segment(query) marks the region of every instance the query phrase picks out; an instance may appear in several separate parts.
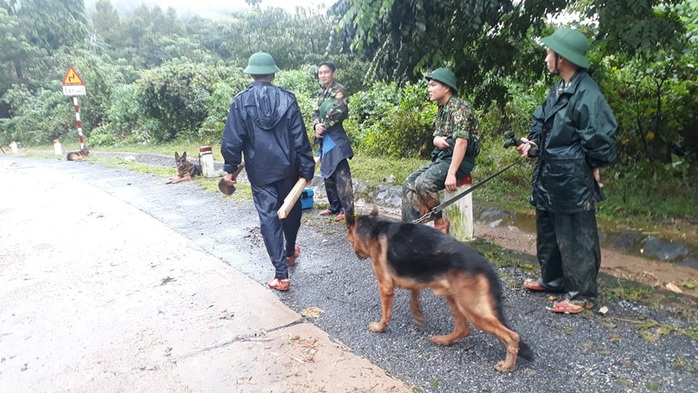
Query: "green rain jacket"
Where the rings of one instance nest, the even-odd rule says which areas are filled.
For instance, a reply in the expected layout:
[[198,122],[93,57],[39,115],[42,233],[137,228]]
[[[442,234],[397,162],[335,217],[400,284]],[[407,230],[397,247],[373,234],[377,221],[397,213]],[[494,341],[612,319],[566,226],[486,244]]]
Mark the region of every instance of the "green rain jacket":
[[616,158],[615,144],[616,120],[599,87],[586,71],[580,69],[567,86],[561,82],[551,88],[543,105],[536,110],[532,117],[533,121],[528,138],[539,145],[540,154],[533,174],[531,203],[537,209],[558,213],[577,213],[595,208],[595,203],[605,198],[593,175],[593,169],[611,164]]

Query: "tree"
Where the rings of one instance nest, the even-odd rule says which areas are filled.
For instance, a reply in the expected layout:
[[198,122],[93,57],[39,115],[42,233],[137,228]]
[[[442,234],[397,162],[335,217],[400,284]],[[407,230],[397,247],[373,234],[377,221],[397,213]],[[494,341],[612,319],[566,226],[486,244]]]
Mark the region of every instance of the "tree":
[[91,43],[99,47],[103,46],[106,53],[113,53],[113,50],[121,45],[125,38],[125,36],[121,21],[117,12],[109,0],[98,0],[95,4],[95,11],[91,14],[92,26],[94,31]]
[[[26,85],[31,92],[46,85],[54,75],[46,71],[54,68],[53,57],[69,48],[79,48],[85,46],[87,30],[87,25],[84,13],[84,5],[82,0],[66,0],[62,1],[48,0],[0,0],[0,66],[0,97],[3,97],[12,84]],[[10,111],[6,100],[0,106],[0,117],[7,117]]]
[[245,65],[249,56],[257,51],[264,51],[272,54],[278,66],[283,69],[292,69],[308,63],[315,63],[325,54],[333,24],[333,20],[312,9],[297,8],[295,12],[291,14],[280,8],[273,8],[261,9],[256,7],[249,11],[233,14],[233,21],[226,25],[222,25],[221,40],[217,45],[219,53],[228,54],[237,65],[241,66]]
[[493,99],[502,100],[507,94],[501,78],[516,71],[511,66],[512,59],[517,59],[530,36],[544,29],[544,16],[561,11],[569,2],[564,0],[528,0],[518,1],[479,0],[467,1],[445,0],[382,0],[378,1],[362,0],[342,0],[333,7],[333,11],[344,10],[339,27],[352,34],[351,49],[369,56],[373,62],[368,76],[383,80],[414,81],[420,78],[425,71],[441,66],[448,66],[457,74],[461,87],[469,86],[471,91],[476,87],[475,100],[486,105]]

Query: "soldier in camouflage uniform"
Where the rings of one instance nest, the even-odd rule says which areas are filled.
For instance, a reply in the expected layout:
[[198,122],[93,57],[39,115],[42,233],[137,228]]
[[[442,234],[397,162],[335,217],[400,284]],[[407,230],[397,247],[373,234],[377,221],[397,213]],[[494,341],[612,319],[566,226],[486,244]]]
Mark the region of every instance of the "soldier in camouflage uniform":
[[[457,180],[468,176],[475,167],[475,158],[480,150],[479,133],[479,123],[471,106],[457,96],[456,79],[454,74],[446,68],[438,68],[426,77],[429,82],[428,88],[430,100],[438,102],[438,112],[436,120],[433,143],[435,147],[431,155],[431,162],[412,173],[403,184],[402,211],[402,221],[411,222],[425,214],[440,203],[439,191],[445,189],[452,191],[457,190]],[[450,223],[440,212],[434,215],[434,227],[445,233],[449,233]]]
[[319,214],[326,216],[337,214],[334,220],[339,221],[343,220],[346,214],[354,215],[354,198],[351,174],[348,162],[354,155],[342,123],[348,116],[347,95],[345,87],[334,81],[335,66],[332,62],[326,61],[319,64],[318,77],[323,86],[312,114],[311,119],[315,135],[315,143],[319,145],[319,155],[321,159],[321,175],[324,179],[325,187],[329,203],[329,208]]

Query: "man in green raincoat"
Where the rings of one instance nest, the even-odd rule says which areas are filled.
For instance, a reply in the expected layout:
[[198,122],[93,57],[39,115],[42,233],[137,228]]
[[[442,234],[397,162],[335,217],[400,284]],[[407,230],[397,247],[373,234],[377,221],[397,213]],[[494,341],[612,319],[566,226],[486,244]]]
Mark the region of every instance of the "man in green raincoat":
[[542,106],[534,112],[529,135],[517,149],[521,156],[526,157],[531,146],[537,145],[540,152],[533,175],[531,203],[536,209],[537,243],[537,256],[541,271],[541,279],[525,281],[524,287],[530,291],[564,293],[563,299],[552,306],[551,312],[575,314],[594,307],[597,295],[597,277],[601,262],[599,239],[595,215],[596,204],[604,199],[598,168],[610,165],[616,158],[615,146],[617,122],[599,87],[587,72],[589,65],[586,55],[589,45],[585,36],[577,30],[562,28],[540,41],[548,48],[545,60],[549,71],[562,79],[551,88]]

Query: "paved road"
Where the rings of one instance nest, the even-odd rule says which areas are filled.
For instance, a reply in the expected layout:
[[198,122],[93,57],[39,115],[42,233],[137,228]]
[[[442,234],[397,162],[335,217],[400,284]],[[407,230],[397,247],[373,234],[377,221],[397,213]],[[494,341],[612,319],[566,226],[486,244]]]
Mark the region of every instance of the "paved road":
[[[277,294],[263,287],[272,271],[261,242],[255,213],[250,201],[235,201],[204,192],[195,184],[164,185],[164,178],[86,162],[0,157],[0,177],[3,187],[0,215],[2,243],[0,280],[11,284],[0,292],[0,392],[9,382],[40,383],[41,390],[52,391],[51,372],[65,372],[63,381],[78,381],[74,388],[104,386],[114,390],[146,390],[261,391],[401,391],[407,386],[425,392],[626,392],[630,391],[693,392],[698,385],[698,341],[679,332],[698,330],[686,322],[628,302],[611,302],[607,316],[589,313],[579,316],[555,315],[546,311],[551,302],[545,295],[529,295],[518,288],[526,273],[511,268],[498,268],[505,288],[504,304],[509,323],[536,352],[535,362],[520,361],[516,372],[500,375],[491,367],[504,356],[503,346],[492,336],[474,330],[472,336],[450,347],[435,347],[427,336],[450,331],[451,319],[442,299],[423,293],[423,306],[429,326],[426,332],[418,330],[409,318],[406,293],[397,292],[393,323],[384,334],[372,334],[366,327],[379,318],[380,311],[376,285],[368,261],[357,261],[346,242],[344,227],[307,210],[299,241],[304,253],[292,273],[292,291]],[[307,337],[318,337],[328,358],[316,356],[315,363],[299,363],[304,357],[283,351],[289,347],[298,352],[313,346]],[[278,361],[262,369],[235,359],[242,342],[258,361]],[[345,380],[336,378],[350,372],[348,358],[369,361],[397,378],[404,386],[366,362]],[[105,349],[118,352],[119,367],[107,368],[100,357]],[[327,334],[301,334],[295,339],[287,329],[318,328]],[[148,318],[113,318],[114,311],[144,312]],[[272,324],[264,315],[276,315],[277,300],[280,315],[290,314],[285,324]],[[32,207],[31,219],[26,219],[16,205]],[[50,288],[69,279],[60,297]],[[12,294],[36,283],[36,290],[17,297]],[[16,234],[17,228],[33,221],[28,232]],[[54,368],[42,366],[47,356],[55,360]],[[106,215],[101,213],[107,200],[114,204]],[[107,239],[119,236],[123,241],[111,246]],[[96,235],[99,225],[105,225],[107,235]],[[316,379],[306,379],[300,370],[310,371]],[[286,363],[274,357],[285,355],[293,359]],[[80,319],[84,312],[93,315],[88,321]],[[59,199],[58,207],[47,201]],[[123,385],[105,385],[110,380]],[[137,383],[151,383],[143,389]],[[57,243],[66,245],[56,252]]]
[[[0,181],[3,185],[0,207],[0,361],[0,392],[186,392],[193,391],[212,392],[409,391],[405,385],[364,359],[357,356],[285,305],[270,291],[150,215],[147,208],[160,204],[140,189],[158,185],[162,180],[80,162],[0,158]],[[160,211],[172,222],[193,228],[184,212],[195,206],[205,206],[206,200],[197,200],[195,187],[164,187],[160,192],[172,194],[179,206],[166,206]],[[235,243],[247,243],[241,238],[251,220],[247,213],[235,213],[243,207],[230,209],[240,220],[225,225],[230,241],[225,245],[227,257],[249,265],[253,257],[244,247],[238,250]]]

